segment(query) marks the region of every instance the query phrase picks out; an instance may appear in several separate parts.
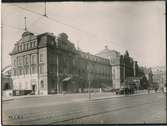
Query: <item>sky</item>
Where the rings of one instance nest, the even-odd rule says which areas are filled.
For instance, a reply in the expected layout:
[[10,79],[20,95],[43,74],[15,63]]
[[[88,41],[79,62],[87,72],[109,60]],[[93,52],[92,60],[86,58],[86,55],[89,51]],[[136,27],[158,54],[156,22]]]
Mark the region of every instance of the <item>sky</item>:
[[152,1],[148,2],[143,2],[52,2],[46,3],[46,13],[48,18],[44,17],[45,7],[45,3],[22,3],[2,4],[1,8],[2,8],[1,32],[2,60],[2,68],[11,63],[11,60],[9,54],[12,50],[16,42],[20,39],[23,32],[24,32],[25,22],[24,18],[26,15],[27,19],[26,22],[28,30],[36,34],[40,34],[46,32],[50,32],[56,35],[60,33],[65,32],[69,36],[69,40],[77,46],[78,45],[81,50],[86,52],[90,52],[91,54],[95,54],[104,49],[105,45],[110,49],[116,50],[124,54],[125,50],[128,50],[130,56],[134,58],[134,60],[138,61],[138,64],[144,66],[149,67],[165,65],[166,61],[165,21],[165,1]]

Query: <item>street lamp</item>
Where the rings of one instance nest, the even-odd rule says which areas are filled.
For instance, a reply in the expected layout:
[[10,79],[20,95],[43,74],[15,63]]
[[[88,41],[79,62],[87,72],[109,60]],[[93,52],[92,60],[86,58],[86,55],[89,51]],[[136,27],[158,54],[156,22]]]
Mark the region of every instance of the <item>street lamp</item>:
[[89,100],[91,100],[91,96],[90,87],[90,79],[88,80],[89,82],[89,90],[88,88],[89,96]]
[[124,63],[124,96],[125,94],[125,61]]

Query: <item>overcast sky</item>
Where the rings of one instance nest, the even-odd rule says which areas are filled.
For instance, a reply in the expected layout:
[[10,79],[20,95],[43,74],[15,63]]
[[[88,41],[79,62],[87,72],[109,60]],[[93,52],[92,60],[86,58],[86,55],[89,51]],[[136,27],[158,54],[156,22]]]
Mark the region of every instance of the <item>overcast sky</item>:
[[[52,32],[56,35],[62,32],[64,32],[68,34],[70,40],[77,45],[77,41],[81,50],[94,54],[104,49],[104,46],[107,45],[111,49],[119,51],[123,54],[127,49],[130,55],[141,65],[149,67],[160,65],[165,65],[166,60],[165,57],[166,46],[165,43],[165,2],[161,1],[157,1],[153,2],[74,2],[63,2],[47,3],[46,7],[48,19],[39,15],[44,15],[44,3],[24,3],[20,4],[16,3],[10,4],[2,4],[2,23],[4,24],[2,32],[2,68],[11,63],[9,54],[12,50],[14,46],[14,43],[20,39],[23,32],[24,24],[24,17],[27,16],[27,24],[28,30],[35,33]],[[34,11],[35,13],[30,12],[22,9],[23,8]],[[11,5],[17,5],[22,8],[19,8]]]

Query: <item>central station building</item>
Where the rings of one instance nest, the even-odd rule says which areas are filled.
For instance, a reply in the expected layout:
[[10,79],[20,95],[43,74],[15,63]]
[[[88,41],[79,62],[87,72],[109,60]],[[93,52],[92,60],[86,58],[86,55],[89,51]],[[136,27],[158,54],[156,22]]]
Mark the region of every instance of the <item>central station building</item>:
[[12,73],[13,87],[14,95],[25,95],[31,93],[35,94],[44,95],[55,93],[70,92],[68,93],[87,92],[89,89],[96,90],[107,87],[108,88],[113,87],[117,87],[112,80],[112,66],[110,61],[108,58],[104,58],[80,51],[80,50],[76,49],[74,44],[68,40],[68,36],[64,33],[62,33],[57,36],[51,33],[46,33],[35,35],[31,32],[25,31],[22,35],[21,39],[16,42],[14,48],[10,54],[12,63]]

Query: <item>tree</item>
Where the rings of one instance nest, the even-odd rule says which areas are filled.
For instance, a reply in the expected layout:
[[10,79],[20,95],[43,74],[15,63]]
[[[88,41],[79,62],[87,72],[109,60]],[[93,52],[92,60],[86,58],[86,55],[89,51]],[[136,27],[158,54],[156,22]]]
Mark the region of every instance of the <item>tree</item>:
[[144,75],[142,79],[141,78],[140,88],[143,89],[148,89],[149,87],[149,83],[146,77]]
[[129,57],[129,53],[126,49],[124,56],[125,56]]

